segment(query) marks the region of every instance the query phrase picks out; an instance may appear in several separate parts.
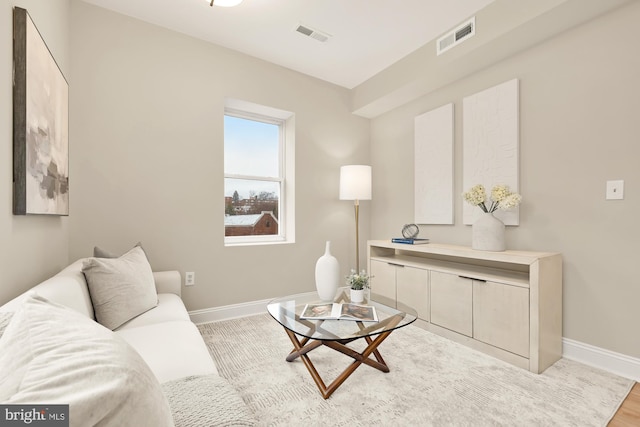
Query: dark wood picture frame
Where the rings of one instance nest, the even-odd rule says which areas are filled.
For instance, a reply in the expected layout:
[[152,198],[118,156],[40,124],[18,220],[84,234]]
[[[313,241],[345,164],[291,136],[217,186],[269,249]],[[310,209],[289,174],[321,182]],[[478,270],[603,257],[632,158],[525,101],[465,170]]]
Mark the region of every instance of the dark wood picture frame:
[[68,83],[28,13],[26,9],[14,7],[13,20],[14,45],[13,50],[14,69],[13,96],[13,153],[14,157],[13,174],[13,214],[18,215],[36,214],[65,216],[69,214],[69,200]]

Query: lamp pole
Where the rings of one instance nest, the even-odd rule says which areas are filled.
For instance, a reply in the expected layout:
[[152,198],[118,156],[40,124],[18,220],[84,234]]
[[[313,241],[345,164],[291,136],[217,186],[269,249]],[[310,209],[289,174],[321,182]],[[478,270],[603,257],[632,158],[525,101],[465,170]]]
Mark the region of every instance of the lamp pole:
[[355,198],[354,202],[355,220],[355,237],[356,259],[356,273],[358,274],[360,273],[359,262],[359,200]]

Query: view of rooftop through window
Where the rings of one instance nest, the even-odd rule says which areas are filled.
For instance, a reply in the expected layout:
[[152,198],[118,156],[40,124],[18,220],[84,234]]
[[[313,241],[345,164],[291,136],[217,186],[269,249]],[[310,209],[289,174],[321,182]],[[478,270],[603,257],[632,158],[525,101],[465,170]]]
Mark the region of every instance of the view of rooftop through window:
[[225,236],[271,235],[278,234],[278,218],[280,207],[280,198],[282,181],[281,177],[280,152],[281,148],[280,139],[281,126],[277,123],[272,123],[228,115],[224,116],[224,156],[225,178]]

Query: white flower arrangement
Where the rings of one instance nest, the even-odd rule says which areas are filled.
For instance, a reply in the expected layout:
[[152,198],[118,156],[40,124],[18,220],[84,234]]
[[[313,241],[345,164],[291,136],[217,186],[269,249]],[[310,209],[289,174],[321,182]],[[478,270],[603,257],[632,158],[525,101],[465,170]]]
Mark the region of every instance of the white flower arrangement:
[[494,212],[498,209],[505,210],[511,209],[517,207],[523,198],[517,193],[511,192],[507,185],[497,185],[492,188],[490,198],[491,204],[487,208],[487,197],[485,189],[481,183],[473,187],[468,191],[462,194],[465,201],[474,206],[478,206],[486,213],[490,213]]

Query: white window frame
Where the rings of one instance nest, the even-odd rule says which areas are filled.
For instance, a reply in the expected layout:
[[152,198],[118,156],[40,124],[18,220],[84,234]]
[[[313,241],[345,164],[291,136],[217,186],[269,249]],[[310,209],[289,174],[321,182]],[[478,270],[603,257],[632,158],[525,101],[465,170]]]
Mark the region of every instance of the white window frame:
[[[227,98],[225,102],[224,115],[276,125],[279,127],[279,177],[270,177],[228,174],[224,170],[224,178],[273,181],[280,183],[280,189],[278,211],[278,235],[224,236],[224,246],[258,245],[268,244],[295,243],[295,178],[295,117],[293,113],[278,109],[235,99]],[[224,195],[224,182],[223,184],[223,197]]]

